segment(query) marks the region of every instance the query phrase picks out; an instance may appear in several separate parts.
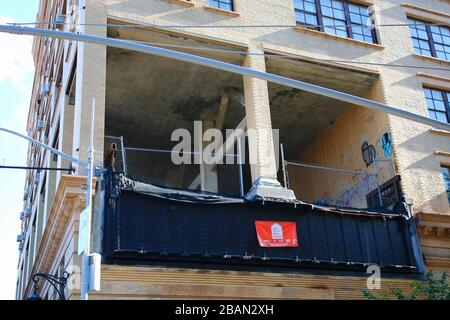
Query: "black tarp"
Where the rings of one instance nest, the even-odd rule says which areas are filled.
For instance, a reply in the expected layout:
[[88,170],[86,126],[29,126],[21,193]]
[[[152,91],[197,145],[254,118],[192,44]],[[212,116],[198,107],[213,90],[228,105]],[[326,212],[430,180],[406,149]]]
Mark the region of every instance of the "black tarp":
[[[104,255],[108,261],[116,263],[138,260],[142,263],[154,261],[167,261],[183,263],[212,263],[227,266],[246,265],[299,268],[332,268],[338,270],[364,270],[371,264],[379,265],[385,272],[402,273],[421,273],[423,268],[416,237],[413,219],[389,211],[375,212],[316,206],[300,202],[288,202],[265,201],[247,202],[240,198],[231,198],[210,194],[168,189],[136,183],[110,171],[107,175],[107,202],[105,209]],[[299,246],[295,248],[263,248],[258,245],[255,224],[256,220],[273,221],[288,221],[296,223]]]

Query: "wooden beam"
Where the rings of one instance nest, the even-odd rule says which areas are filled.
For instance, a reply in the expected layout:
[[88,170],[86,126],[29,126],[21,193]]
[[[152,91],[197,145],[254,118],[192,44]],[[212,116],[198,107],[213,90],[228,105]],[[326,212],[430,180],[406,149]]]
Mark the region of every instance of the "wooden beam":
[[219,105],[219,110],[218,108],[217,116],[215,122],[215,128],[221,130],[222,130],[225,118],[226,112],[227,112],[230,100],[230,97],[227,95],[223,95],[221,98]]

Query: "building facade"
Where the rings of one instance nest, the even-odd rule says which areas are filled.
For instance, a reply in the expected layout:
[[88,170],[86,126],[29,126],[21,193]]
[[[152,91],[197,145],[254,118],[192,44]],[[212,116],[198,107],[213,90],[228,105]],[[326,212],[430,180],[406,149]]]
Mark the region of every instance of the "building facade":
[[[90,299],[141,298],[304,298],[330,299],[363,298],[369,264],[382,266],[382,290],[388,290],[391,284],[406,289],[412,280],[424,274],[421,265],[439,272],[450,268],[450,132],[380,112],[265,81],[166,58],[109,47],[66,40],[36,37],[32,48],[36,70],[27,127],[30,136],[79,159],[87,159],[90,136],[92,101],[95,97],[94,156],[96,166],[91,251],[102,254],[101,290],[89,294]],[[444,0],[424,1],[406,0],[190,0],[41,0],[37,20],[40,27],[145,43],[287,77],[358,96],[450,123],[450,3]],[[86,170],[31,144],[28,154],[29,166],[67,168],[71,171],[28,171],[25,183],[17,283],[16,299],[28,298],[33,288],[32,275],[39,272],[55,274],[71,273],[66,297],[78,299],[81,259],[77,251],[80,212],[85,208]],[[198,162],[175,164],[170,151],[180,140],[177,129],[190,133],[194,152],[182,151],[190,159],[207,147],[203,134],[214,128],[223,134],[225,141],[217,145],[234,159],[250,160],[235,164]],[[254,225],[256,220],[296,221],[298,232],[298,249],[258,247]],[[50,285],[40,281],[41,296],[52,300],[58,297]],[[248,136],[242,144],[231,139]],[[232,135],[226,135],[226,129],[236,129]]]

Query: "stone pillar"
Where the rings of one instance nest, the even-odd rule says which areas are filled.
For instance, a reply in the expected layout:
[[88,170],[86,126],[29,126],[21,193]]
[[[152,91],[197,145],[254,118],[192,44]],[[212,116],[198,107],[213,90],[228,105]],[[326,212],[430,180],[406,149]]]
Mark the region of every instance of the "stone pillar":
[[[73,142],[74,120],[74,106],[69,104],[69,97],[65,96],[63,100],[62,106],[60,114],[59,135],[59,140],[58,147],[59,151],[63,152],[67,154],[72,154]],[[66,160],[58,156],[57,167],[62,168],[68,168],[72,165],[70,161]],[[61,176],[68,173],[59,171],[56,174],[56,180],[59,181]]]
[[[277,178],[277,173],[276,160],[273,141],[268,88],[267,81],[247,76],[244,76],[244,90],[248,138],[250,163],[253,186],[246,198],[257,198],[287,198],[291,199],[295,198],[293,192],[282,187]],[[263,55],[259,55],[264,52],[259,46],[249,47],[249,53],[256,53],[257,55],[248,55],[243,63],[245,67],[265,72],[265,59]]]
[[[201,189],[210,192],[218,193],[218,181],[217,166],[213,165],[209,165],[205,163],[203,158],[202,164],[201,162],[200,167]],[[214,121],[205,120],[203,123],[203,134],[206,130],[215,128],[214,125]],[[202,150],[211,142],[201,141],[200,142],[202,145]]]
[[[94,145],[95,152],[94,157],[96,165],[103,165],[103,153],[105,118],[105,96],[106,74],[106,47],[98,45],[90,44],[79,42],[77,56],[77,69],[75,107],[74,116],[73,155],[81,159],[86,160],[89,147],[92,99],[95,98],[96,103]],[[79,8],[80,12],[80,24],[86,23],[107,24],[105,0],[81,0]],[[107,33],[106,27],[94,26],[79,26],[81,33],[99,36],[106,37]],[[79,170],[82,168],[77,168],[77,174],[85,174],[85,170]]]

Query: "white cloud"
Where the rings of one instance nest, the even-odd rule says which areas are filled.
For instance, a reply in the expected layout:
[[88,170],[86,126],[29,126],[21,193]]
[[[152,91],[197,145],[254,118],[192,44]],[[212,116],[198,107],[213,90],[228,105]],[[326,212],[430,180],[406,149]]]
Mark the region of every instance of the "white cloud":
[[[31,72],[33,74],[34,67],[31,50],[32,50],[32,43],[33,39],[31,37],[1,33],[0,36],[0,44],[2,48],[0,51],[0,84],[10,81],[13,86],[25,93],[30,93],[30,86],[29,81],[27,78]],[[15,21],[10,17],[0,16],[0,24],[12,23]]]

